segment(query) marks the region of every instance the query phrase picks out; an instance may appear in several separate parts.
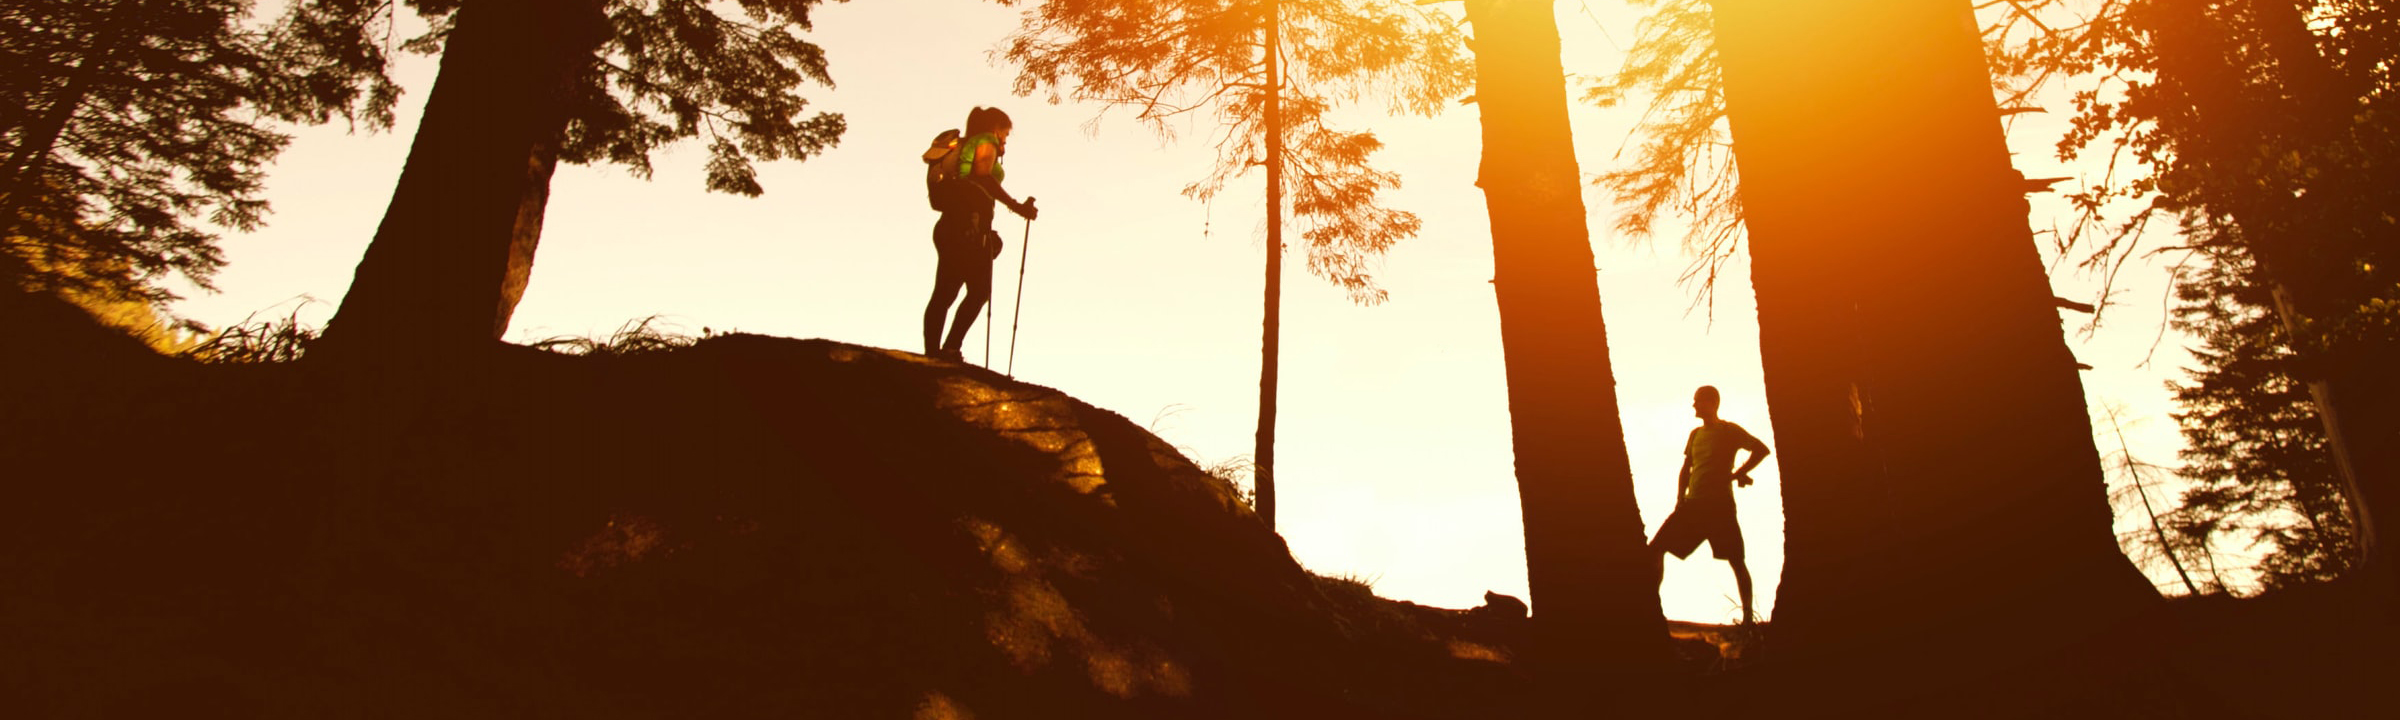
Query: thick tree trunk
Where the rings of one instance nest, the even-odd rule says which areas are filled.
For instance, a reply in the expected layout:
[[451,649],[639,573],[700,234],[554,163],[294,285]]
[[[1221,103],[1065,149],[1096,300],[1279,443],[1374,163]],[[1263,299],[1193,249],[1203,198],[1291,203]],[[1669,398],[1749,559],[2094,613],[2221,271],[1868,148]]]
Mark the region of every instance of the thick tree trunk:
[[499,338],[527,284],[572,95],[588,85],[605,27],[600,0],[471,0],[459,11],[420,128],[386,214],[324,339],[333,346],[441,347]]
[[1283,249],[1282,234],[1284,138],[1281,113],[1280,36],[1280,4],[1269,1],[1264,21],[1263,40],[1267,93],[1264,123],[1266,150],[1266,246],[1259,409],[1253,458],[1255,508],[1269,529],[1275,528],[1277,504],[1274,470],[1275,431],[1279,370],[1280,293]]
[[[1762,363],[1785,516],[1785,564],[1773,614],[1773,631],[1778,648],[1808,648],[1836,642],[1845,632],[1909,605],[1899,583],[1888,575],[1893,547],[1879,538],[1879,529],[1896,525],[1900,510],[1883,498],[1883,466],[1865,439],[1868,402],[1856,281],[1865,247],[1840,233],[1849,223],[1835,219],[1832,202],[1855,202],[1835,180],[1868,172],[1848,166],[1863,160],[1835,139],[1852,120],[1818,88],[1834,72],[1866,72],[1836,46],[1780,34],[1784,17],[1807,18],[1813,9],[1787,4],[1749,8],[1714,2],[1716,40],[1731,116],[1752,265]],[[1786,76],[1801,69],[1817,83],[1797,82]]]
[[1717,35],[1752,245],[1764,360],[1786,500],[1787,562],[1776,615],[1777,649],[1798,653],[1889,652],[1888,638],[1930,632],[1989,645],[1995,660],[2080,639],[2156,598],[2116,547],[2101,469],[2080,384],[2026,220],[2019,175],[2011,168],[1971,9],[1965,1],[1845,0],[1806,3],[1714,0]]
[[1476,103],[1482,114],[1483,157],[1477,184],[1486,194],[1495,254],[1495,271],[1515,460],[1521,498],[1537,660],[1564,678],[1582,679],[1597,671],[1650,672],[1666,659],[1665,627],[1656,589],[1660,557],[1649,549],[1632,488],[1568,114],[1553,3],[1547,0],[1468,0],[1477,68]]

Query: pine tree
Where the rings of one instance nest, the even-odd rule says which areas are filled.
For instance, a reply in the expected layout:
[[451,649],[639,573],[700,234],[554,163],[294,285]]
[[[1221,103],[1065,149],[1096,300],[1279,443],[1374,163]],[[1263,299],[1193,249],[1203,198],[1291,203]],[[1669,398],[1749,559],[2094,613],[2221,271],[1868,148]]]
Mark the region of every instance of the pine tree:
[[1380,93],[1395,110],[1431,115],[1464,90],[1467,69],[1454,26],[1441,17],[1382,0],[1050,0],[1029,11],[1003,54],[1021,68],[1015,87],[1021,95],[1040,91],[1131,111],[1135,119],[1169,135],[1171,121],[1192,112],[1212,113],[1223,132],[1215,165],[1207,176],[1185,188],[1186,195],[1206,201],[1255,167],[1263,166],[1266,177],[1267,246],[1259,421],[1252,463],[1257,509],[1272,527],[1276,510],[1274,437],[1279,360],[1283,222],[1288,190],[1290,214],[1302,222],[1308,271],[1345,289],[1353,301],[1371,305],[1385,299],[1369,271],[1389,246],[1415,233],[1420,224],[1413,214],[1381,206],[1376,195],[1399,184],[1397,176],[1367,164],[1381,143],[1372,133],[1338,130],[1325,122],[1340,101]]
[[2194,336],[2199,344],[2191,350],[2198,367],[2187,368],[2187,382],[2170,384],[2182,409],[2175,416],[2187,441],[2181,474],[2193,483],[2173,515],[2186,536],[2212,537],[2223,532],[2244,543],[2268,547],[2256,568],[2262,583],[2271,588],[2332,579],[2348,569],[2356,550],[2341,485],[2306,386],[2292,377],[2298,360],[2272,311],[2272,298],[2243,276],[2248,269],[2238,256],[2220,256],[2177,286],[2176,327]]

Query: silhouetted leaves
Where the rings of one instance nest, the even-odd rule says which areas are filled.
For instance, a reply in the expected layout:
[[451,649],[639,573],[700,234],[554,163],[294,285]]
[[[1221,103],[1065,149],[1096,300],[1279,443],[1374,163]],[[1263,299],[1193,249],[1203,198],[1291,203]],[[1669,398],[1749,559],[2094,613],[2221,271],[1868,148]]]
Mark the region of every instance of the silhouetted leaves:
[[2393,253],[2400,251],[2389,209],[2400,203],[2400,189],[2391,182],[2400,160],[2400,132],[2391,105],[2400,81],[2389,70],[2400,57],[2400,5],[2382,0],[2238,0],[2202,3],[2161,0],[2106,0],[2096,3],[2026,0],[2026,11],[1994,31],[2007,52],[1995,55],[1995,71],[2019,79],[2021,97],[2073,74],[2091,83],[2073,94],[2072,128],[2058,145],[2060,157],[2105,159],[2108,173],[2067,196],[2080,214],[2057,238],[2059,252],[2082,252],[2081,264],[2114,276],[2154,215],[2240,224],[2244,233],[2186,236],[2200,243],[2240,242],[2222,249],[2287,256],[2273,272],[2348,296],[2300,309],[2322,321],[2376,307],[2374,299],[2394,296]]
[[328,117],[327,96],[306,81],[318,58],[275,43],[283,32],[246,25],[250,0],[39,0],[0,8],[0,109],[0,215],[6,252],[0,252],[0,276],[31,288],[68,292],[93,301],[159,303],[175,297],[162,283],[177,275],[203,288],[223,262],[213,227],[251,230],[261,224],[269,206],[260,196],[264,170],[289,139],[268,126],[273,120],[316,121]]
[[2308,391],[2292,377],[2297,361],[2262,289],[2244,282],[2240,262],[2207,266],[2179,285],[2175,325],[2201,341],[2191,350],[2199,366],[2187,369],[2188,382],[2170,384],[2182,409],[2175,416],[2187,441],[2181,473],[2193,483],[2169,522],[2185,536],[2203,539],[2224,532],[2252,547],[2266,545],[2256,568],[2261,582],[2269,588],[2331,579],[2347,569],[2357,550],[2337,471]]
[[[2212,264],[2215,291],[2254,296],[2232,307],[2271,311],[2284,335],[2266,346],[2288,349],[2307,370],[2293,375],[2305,388],[2340,459],[2344,494],[2371,519],[2374,507],[2392,505],[2400,468],[2400,390],[2389,377],[2400,357],[2400,220],[2400,127],[2393,104],[2400,95],[2400,5],[2386,0],[2108,0],[2085,8],[2027,0],[2026,25],[2044,10],[2053,19],[2033,31],[1999,36],[2014,43],[1999,67],[2036,85],[2064,73],[2090,73],[2097,83],[2076,93],[2074,127],[2060,145],[2062,158],[2090,153],[2108,160],[2109,174],[2070,196],[2080,215],[2058,239],[2060,253],[2083,253],[2081,263],[2110,277],[2141,249],[2140,236],[2154,216],[2179,220],[2185,243],[2167,250],[2199,254]],[[2228,352],[2237,333],[2210,340],[2214,352]],[[2258,376],[2224,387],[2250,387],[2267,380]]]
[[[568,95],[572,105],[559,160],[575,164],[613,163],[644,179],[651,175],[650,152],[673,142],[705,136],[710,146],[705,181],[708,190],[754,196],[763,193],[752,164],[756,161],[807,159],[834,145],[847,126],[839,113],[811,113],[798,88],[809,83],[832,86],[823,50],[792,32],[810,29],[810,13],[822,0],[741,0],[727,4],[692,0],[590,0],[605,17],[610,36],[595,55],[584,85]],[[321,69],[314,81],[329,95],[360,99],[362,115],[387,121],[398,89],[389,80],[390,0],[306,0],[293,7],[289,20],[295,40],[311,44],[318,54],[343,60],[340,65]],[[402,42],[402,49],[424,53],[439,52],[458,9],[471,0],[407,0],[407,5],[432,22],[431,32]]]
[[1587,85],[1584,100],[1606,109],[1647,95],[1645,114],[1626,142],[1640,141],[1634,166],[1601,173],[1593,183],[1606,188],[1625,209],[1613,224],[1616,230],[1632,238],[1651,237],[1662,214],[1680,215],[1692,223],[1683,236],[1684,249],[1694,257],[1680,279],[1697,285],[1693,305],[1710,305],[1716,280],[1724,262],[1739,254],[1744,235],[1737,171],[1728,133],[1722,75],[1716,60],[1711,15],[1706,0],[1636,0],[1654,8],[1641,22],[1635,40],[1619,70]]
[[[1402,3],[1367,0],[1291,0],[1280,2],[1286,174],[1292,213],[1303,222],[1311,272],[1346,289],[1354,301],[1371,305],[1386,297],[1370,276],[1372,265],[1394,242],[1414,234],[1421,225],[1413,214],[1378,205],[1378,192],[1398,186],[1396,174],[1374,170],[1366,161],[1382,144],[1371,133],[1338,130],[1326,118],[1342,104],[1379,96],[1391,111],[1431,115],[1465,91],[1471,71],[1459,33],[1450,18]],[[1269,3],[1256,0],[1052,0],[1032,8],[1002,54],[1021,69],[1014,88],[1020,95],[1046,91],[1052,100],[1094,101],[1130,113],[1163,136],[1174,136],[1174,120],[1195,111],[1211,113],[1217,121],[1217,161],[1207,176],[1185,188],[1186,195],[1206,200],[1263,162],[1268,90],[1260,30]]]

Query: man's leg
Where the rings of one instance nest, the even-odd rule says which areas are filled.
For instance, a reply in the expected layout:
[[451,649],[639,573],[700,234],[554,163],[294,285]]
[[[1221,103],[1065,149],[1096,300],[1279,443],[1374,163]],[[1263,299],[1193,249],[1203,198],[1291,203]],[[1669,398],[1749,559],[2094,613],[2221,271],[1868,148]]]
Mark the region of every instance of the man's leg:
[[1755,623],[1756,617],[1752,608],[1752,579],[1742,558],[1734,558],[1727,560],[1731,565],[1736,581],[1738,593],[1742,609],[1744,623]]

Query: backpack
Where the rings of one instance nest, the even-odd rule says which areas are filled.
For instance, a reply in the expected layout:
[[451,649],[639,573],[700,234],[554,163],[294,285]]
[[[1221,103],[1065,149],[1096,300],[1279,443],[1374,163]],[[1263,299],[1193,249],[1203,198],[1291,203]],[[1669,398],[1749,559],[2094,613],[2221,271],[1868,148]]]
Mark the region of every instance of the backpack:
[[947,183],[959,177],[959,153],[962,136],[961,130],[952,129],[943,131],[935,137],[921,157],[926,164],[926,188],[929,205],[936,211],[945,211],[950,203],[945,200],[951,193]]

